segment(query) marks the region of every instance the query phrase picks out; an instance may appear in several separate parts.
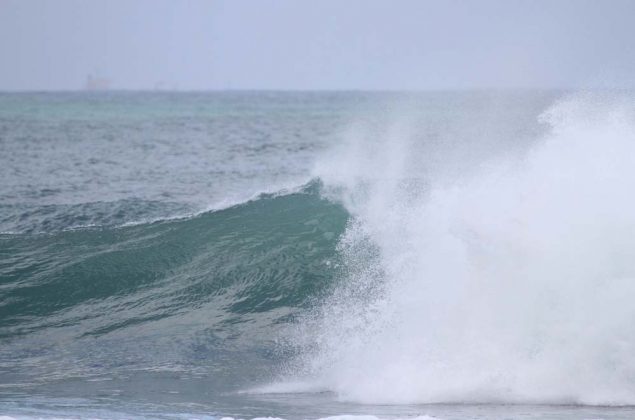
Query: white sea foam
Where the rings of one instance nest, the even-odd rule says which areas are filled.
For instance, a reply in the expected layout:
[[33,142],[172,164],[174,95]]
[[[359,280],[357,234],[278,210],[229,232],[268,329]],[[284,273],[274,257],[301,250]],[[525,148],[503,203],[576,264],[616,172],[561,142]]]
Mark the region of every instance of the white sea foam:
[[[42,417],[26,415],[27,416],[15,416],[17,417],[0,415],[0,420],[70,420],[78,418],[76,417],[50,417],[46,416]],[[382,420],[381,418],[371,415],[338,415],[316,419],[319,420]],[[221,417],[221,418],[204,415],[192,415],[183,414],[174,416],[179,418],[195,420],[204,419],[231,420],[245,420],[245,419],[229,417]],[[427,416],[416,416],[404,418],[390,417],[390,420],[439,420],[438,418]],[[255,417],[250,420],[284,420],[283,418],[273,417]],[[105,420],[112,417],[99,418],[86,417],[80,417],[89,420]],[[120,418],[118,415],[111,418]]]
[[625,96],[585,94],[565,98],[542,114],[541,120],[551,128],[521,157],[497,157],[479,166],[466,164],[466,172],[442,183],[422,169],[427,165],[404,124],[385,130],[385,141],[366,144],[359,135],[317,166],[316,173],[355,216],[340,244],[347,265],[343,284],[314,316],[303,321],[304,335],[314,350],[306,354],[304,379],[337,393],[341,399],[369,403],[488,402],[520,402],[610,404],[635,404],[635,128],[635,101]]
[[[316,419],[319,420],[381,420],[382,418],[371,415],[337,415]],[[389,420],[440,420],[437,418],[425,415],[421,416],[415,416],[402,418],[396,417],[390,417]],[[274,417],[256,417],[251,420],[285,420],[280,418]],[[235,419],[231,417],[224,417],[219,420],[245,420],[243,419]]]

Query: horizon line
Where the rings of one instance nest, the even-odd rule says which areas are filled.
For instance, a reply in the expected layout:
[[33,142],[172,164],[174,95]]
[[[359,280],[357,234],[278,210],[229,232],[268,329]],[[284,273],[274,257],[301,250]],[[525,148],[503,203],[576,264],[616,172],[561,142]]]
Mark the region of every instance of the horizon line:
[[120,93],[234,93],[264,92],[287,93],[423,93],[446,92],[466,92],[499,91],[503,92],[520,91],[597,91],[634,90],[634,87],[527,87],[496,87],[436,88],[402,88],[398,89],[386,88],[331,88],[325,89],[317,88],[313,89],[309,88],[221,88],[171,89],[133,88],[99,89],[85,89],[81,88],[73,89],[10,89],[0,88],[0,93],[4,94],[11,93],[78,93],[97,94]]

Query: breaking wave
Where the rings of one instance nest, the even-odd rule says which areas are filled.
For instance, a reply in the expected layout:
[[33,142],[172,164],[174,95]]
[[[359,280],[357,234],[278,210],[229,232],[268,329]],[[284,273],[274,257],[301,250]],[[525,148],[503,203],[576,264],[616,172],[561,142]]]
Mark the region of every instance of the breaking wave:
[[324,303],[301,321],[293,341],[305,352],[284,381],[264,389],[270,391],[332,390],[345,400],[369,403],[507,402],[587,404],[635,404],[635,304],[635,100],[629,95],[587,93],[569,96],[550,107],[539,119],[544,130],[525,146],[474,163],[467,159],[489,144],[481,131],[468,132],[454,142],[466,158],[452,171],[424,172],[429,153],[402,121],[377,134],[357,129],[349,141],[317,165],[316,173],[326,185],[325,194],[342,203],[353,217],[338,246],[344,266],[342,280]]

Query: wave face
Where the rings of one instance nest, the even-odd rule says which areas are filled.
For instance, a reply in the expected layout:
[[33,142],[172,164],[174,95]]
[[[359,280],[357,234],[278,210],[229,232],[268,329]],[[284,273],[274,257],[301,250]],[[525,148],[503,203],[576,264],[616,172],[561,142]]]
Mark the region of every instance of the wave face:
[[327,194],[343,203],[354,217],[339,245],[345,266],[343,281],[322,306],[304,319],[295,339],[298,346],[309,349],[300,362],[305,374],[293,376],[303,384],[273,385],[268,391],[319,389],[334,390],[344,400],[372,403],[492,402],[635,404],[635,304],[635,198],[635,102],[630,95],[580,94],[561,99],[540,116],[541,128],[527,146],[509,150],[474,164],[470,159],[470,141],[476,141],[480,150],[492,142],[466,127],[463,137],[456,139],[457,152],[463,150],[462,166],[424,174],[422,168],[430,155],[412,134],[412,123],[402,118],[379,133],[359,126],[349,141],[317,166],[316,173],[327,186]]
[[186,375],[211,376],[226,387],[260,374],[277,360],[274,337],[279,326],[290,320],[311,298],[319,295],[331,285],[336,262],[335,245],[349,217],[343,208],[319,197],[319,184],[314,182],[298,192],[285,195],[263,195],[247,203],[185,219],[161,221],[122,227],[99,227],[42,234],[23,234],[0,235],[2,294],[0,305],[0,366],[6,386],[10,383],[48,382],[71,378],[85,378],[115,375],[137,371],[162,372],[180,372]]

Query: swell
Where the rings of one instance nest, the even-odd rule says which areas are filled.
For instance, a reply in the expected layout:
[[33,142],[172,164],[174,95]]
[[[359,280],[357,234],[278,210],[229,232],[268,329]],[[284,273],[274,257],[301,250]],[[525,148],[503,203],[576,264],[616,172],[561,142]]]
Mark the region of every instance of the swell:
[[298,192],[282,195],[261,195],[258,199],[222,210],[205,213],[186,219],[168,220],[131,226],[71,230],[42,235],[24,234],[0,235],[0,337],[5,339],[44,331],[51,328],[62,329],[73,337],[105,334],[122,328],[156,321],[169,317],[186,317],[196,310],[208,310],[209,317],[190,321],[208,328],[240,323],[242,316],[255,313],[271,313],[270,322],[277,322],[329,286],[333,275],[336,243],[349,217],[342,207],[319,197],[319,182],[313,182]]

